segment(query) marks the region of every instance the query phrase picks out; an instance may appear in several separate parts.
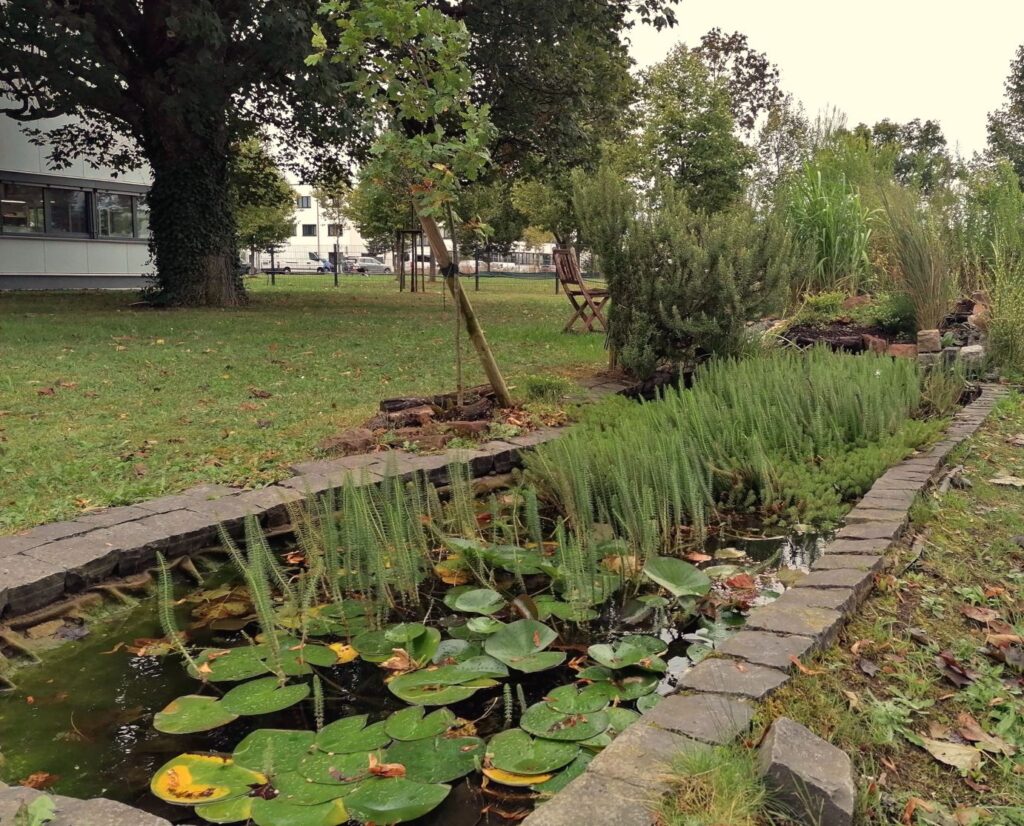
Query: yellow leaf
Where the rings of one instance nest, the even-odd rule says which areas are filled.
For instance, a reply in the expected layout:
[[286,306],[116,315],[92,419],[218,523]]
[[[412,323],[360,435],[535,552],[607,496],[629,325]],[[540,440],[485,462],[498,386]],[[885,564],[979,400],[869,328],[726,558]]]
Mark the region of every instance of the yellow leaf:
[[336,655],[340,664],[348,663],[356,659],[359,655],[357,650],[350,645],[339,643],[335,643],[328,646]]
[[491,780],[500,784],[512,787],[526,787],[545,782],[551,779],[554,775],[550,774],[528,775],[517,774],[494,768],[484,768],[483,773]]

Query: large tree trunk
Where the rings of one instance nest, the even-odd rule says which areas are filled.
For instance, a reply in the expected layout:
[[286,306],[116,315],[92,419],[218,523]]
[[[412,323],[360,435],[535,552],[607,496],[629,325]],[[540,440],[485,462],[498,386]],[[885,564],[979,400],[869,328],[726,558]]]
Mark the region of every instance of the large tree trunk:
[[172,305],[230,307],[245,303],[244,287],[238,272],[235,225],[228,192],[228,140],[225,129],[217,129],[200,137],[198,128],[195,133],[180,137],[165,133],[157,134],[147,155],[152,168],[153,184],[148,197],[150,209],[151,246],[157,270],[158,299]]

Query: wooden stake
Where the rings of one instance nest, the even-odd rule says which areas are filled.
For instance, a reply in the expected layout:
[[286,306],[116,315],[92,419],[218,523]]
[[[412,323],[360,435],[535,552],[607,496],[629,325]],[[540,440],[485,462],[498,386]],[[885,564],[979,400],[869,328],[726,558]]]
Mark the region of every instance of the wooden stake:
[[[458,301],[460,311],[465,321],[466,329],[476,349],[499,406],[509,408],[514,405],[510,393],[480,325],[466,291],[459,289],[455,281],[456,276],[445,276],[445,282],[454,300]],[[442,272],[446,272],[452,263],[439,228],[435,220],[428,216],[420,216],[419,220]]]

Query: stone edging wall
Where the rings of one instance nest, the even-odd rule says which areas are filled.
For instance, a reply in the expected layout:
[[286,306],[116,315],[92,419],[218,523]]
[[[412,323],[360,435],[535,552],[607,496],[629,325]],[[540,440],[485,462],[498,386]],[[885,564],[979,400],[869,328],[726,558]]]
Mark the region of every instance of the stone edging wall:
[[957,413],[944,438],[924,454],[903,461],[883,474],[846,518],[846,523],[811,567],[811,572],[772,604],[752,609],[743,630],[731,637],[714,655],[689,669],[680,679],[680,692],[667,697],[626,730],[592,760],[585,773],[524,820],[522,826],[575,826],[580,823],[653,826],[652,803],[670,790],[666,771],[674,757],[685,751],[729,743],[749,728],[757,703],[788,681],[794,662],[830,645],[873,587],[887,551],[897,542],[909,524],[909,510],[916,496],[931,485],[940,474],[951,451],[978,430],[998,400],[1009,392],[998,385],[983,385],[981,397]]

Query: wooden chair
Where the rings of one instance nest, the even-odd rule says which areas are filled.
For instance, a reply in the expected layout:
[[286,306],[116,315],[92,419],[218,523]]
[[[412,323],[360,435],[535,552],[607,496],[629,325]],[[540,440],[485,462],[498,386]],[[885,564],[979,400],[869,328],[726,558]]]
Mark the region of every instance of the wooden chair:
[[607,331],[607,322],[601,310],[610,298],[608,289],[588,287],[581,274],[575,251],[572,247],[556,247],[553,254],[556,271],[563,291],[574,308],[574,313],[564,327],[564,332],[570,332],[578,321],[582,321],[588,332],[595,332],[595,323],[600,325],[600,331]]

